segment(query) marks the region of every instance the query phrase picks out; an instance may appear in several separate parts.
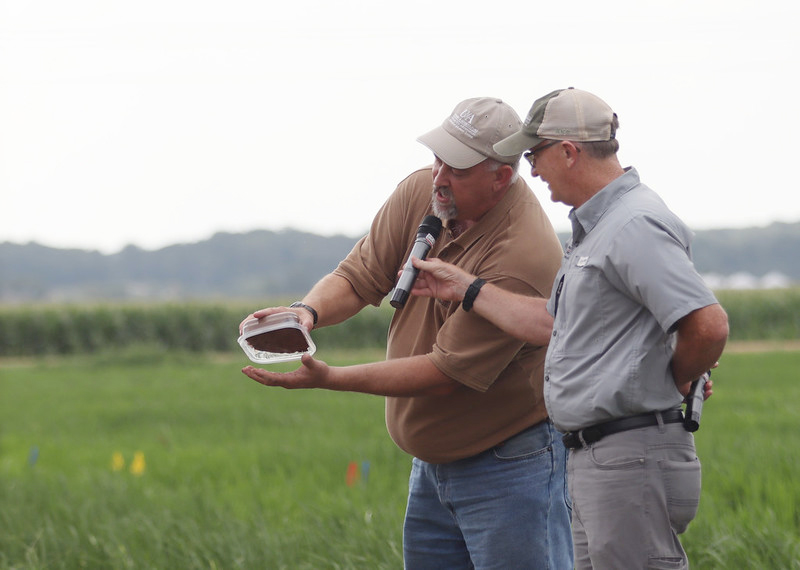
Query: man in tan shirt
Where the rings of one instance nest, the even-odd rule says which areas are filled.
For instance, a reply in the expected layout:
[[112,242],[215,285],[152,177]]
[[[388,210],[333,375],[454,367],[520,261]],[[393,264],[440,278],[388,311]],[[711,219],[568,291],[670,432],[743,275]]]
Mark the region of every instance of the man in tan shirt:
[[[471,302],[452,303],[414,296],[391,319],[386,361],[336,368],[305,355],[298,371],[279,374],[248,366],[242,372],[264,385],[291,388],[317,388],[385,395],[387,429],[397,445],[413,457],[404,533],[404,555],[406,568],[572,568],[569,501],[564,484],[565,453],[560,436],[547,417],[542,394],[545,347],[520,342],[469,310]],[[396,283],[398,273],[408,257],[421,219],[434,213],[445,224],[429,255],[455,264],[505,290],[535,297],[548,298],[563,253],[550,223],[527,184],[516,174],[520,156],[502,157],[491,146],[519,129],[522,122],[509,106],[496,98],[475,98],[461,102],[443,124],[417,139],[434,152],[434,164],[410,174],[386,200],[367,233],[333,272],[318,282],[299,304],[255,311],[256,318],[292,309],[308,329],[341,323],[369,304],[379,305]]]

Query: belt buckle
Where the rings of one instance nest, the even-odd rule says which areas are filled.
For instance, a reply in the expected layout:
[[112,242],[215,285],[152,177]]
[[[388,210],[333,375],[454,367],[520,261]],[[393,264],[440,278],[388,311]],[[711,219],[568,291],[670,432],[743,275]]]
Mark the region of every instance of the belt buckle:
[[576,432],[566,432],[562,437],[562,441],[565,446],[569,449],[573,449],[577,448],[581,446],[580,440]]
[[589,426],[589,427],[573,432],[566,432],[562,438],[565,447],[572,449],[577,449],[587,445],[592,444],[602,439],[604,433],[596,426]]
[[585,428],[579,432],[581,440],[587,444],[591,444],[596,442],[600,440],[604,435],[602,431],[596,426],[590,426]]

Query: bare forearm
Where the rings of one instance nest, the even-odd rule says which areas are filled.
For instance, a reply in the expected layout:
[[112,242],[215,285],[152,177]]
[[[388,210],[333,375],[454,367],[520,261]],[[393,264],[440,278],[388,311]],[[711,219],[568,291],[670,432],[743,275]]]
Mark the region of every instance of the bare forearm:
[[424,355],[373,363],[340,367],[333,367],[306,354],[302,360],[302,366],[293,372],[280,373],[248,366],[241,371],[254,380],[267,386],[281,387],[289,389],[322,389],[363,393],[384,396],[406,397],[449,394],[461,385],[444,374]]
[[321,279],[302,300],[306,304],[312,307],[317,311],[319,320],[316,327],[330,326],[344,321],[359,312],[367,303],[357,295],[349,281],[339,275],[329,274]]
[[326,388],[333,390],[356,392],[385,396],[406,397],[429,395],[442,395],[450,393],[460,384],[443,374],[430,360],[426,355],[404,358],[344,367],[331,367]]
[[491,284],[487,284],[482,287],[473,304],[473,310],[502,330],[516,338],[535,345],[543,346],[548,344],[552,333],[553,320],[547,311],[545,299],[511,293]]
[[715,304],[690,313],[679,322],[676,345],[672,361],[672,370],[676,385],[683,394],[688,388],[688,384],[695,380],[701,375],[715,366],[722,353],[727,340],[728,332],[728,325],[727,316],[719,304]]
[[[473,304],[473,310],[510,335],[535,345],[543,346],[548,344],[552,332],[553,320],[547,311],[545,299],[510,292],[487,282],[480,290]],[[451,264],[435,259],[423,261],[414,258],[414,265],[422,271],[415,284],[412,294],[462,302],[469,287],[477,277]]]

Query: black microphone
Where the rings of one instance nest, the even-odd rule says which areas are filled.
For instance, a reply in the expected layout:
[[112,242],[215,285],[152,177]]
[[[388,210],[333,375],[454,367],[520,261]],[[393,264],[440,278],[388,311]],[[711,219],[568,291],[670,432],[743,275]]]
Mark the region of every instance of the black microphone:
[[698,430],[700,426],[700,421],[704,399],[705,388],[710,376],[710,370],[699,378],[692,382],[689,393],[686,397],[686,406],[684,422],[684,428],[690,432],[694,432]]
[[442,223],[441,219],[433,215],[429,215],[424,218],[418,229],[415,241],[408,259],[404,266],[400,277],[395,287],[394,292],[390,301],[391,306],[397,309],[404,306],[418,274],[418,270],[412,264],[412,257],[424,260],[441,232]]

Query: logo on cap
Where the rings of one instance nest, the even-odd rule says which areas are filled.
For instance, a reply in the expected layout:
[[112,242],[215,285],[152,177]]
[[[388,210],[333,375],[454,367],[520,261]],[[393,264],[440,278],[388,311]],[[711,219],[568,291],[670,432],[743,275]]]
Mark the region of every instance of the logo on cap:
[[466,109],[457,115],[455,113],[451,116],[450,121],[454,128],[456,128],[470,138],[474,138],[478,133],[478,129],[471,124],[475,116],[470,110]]

